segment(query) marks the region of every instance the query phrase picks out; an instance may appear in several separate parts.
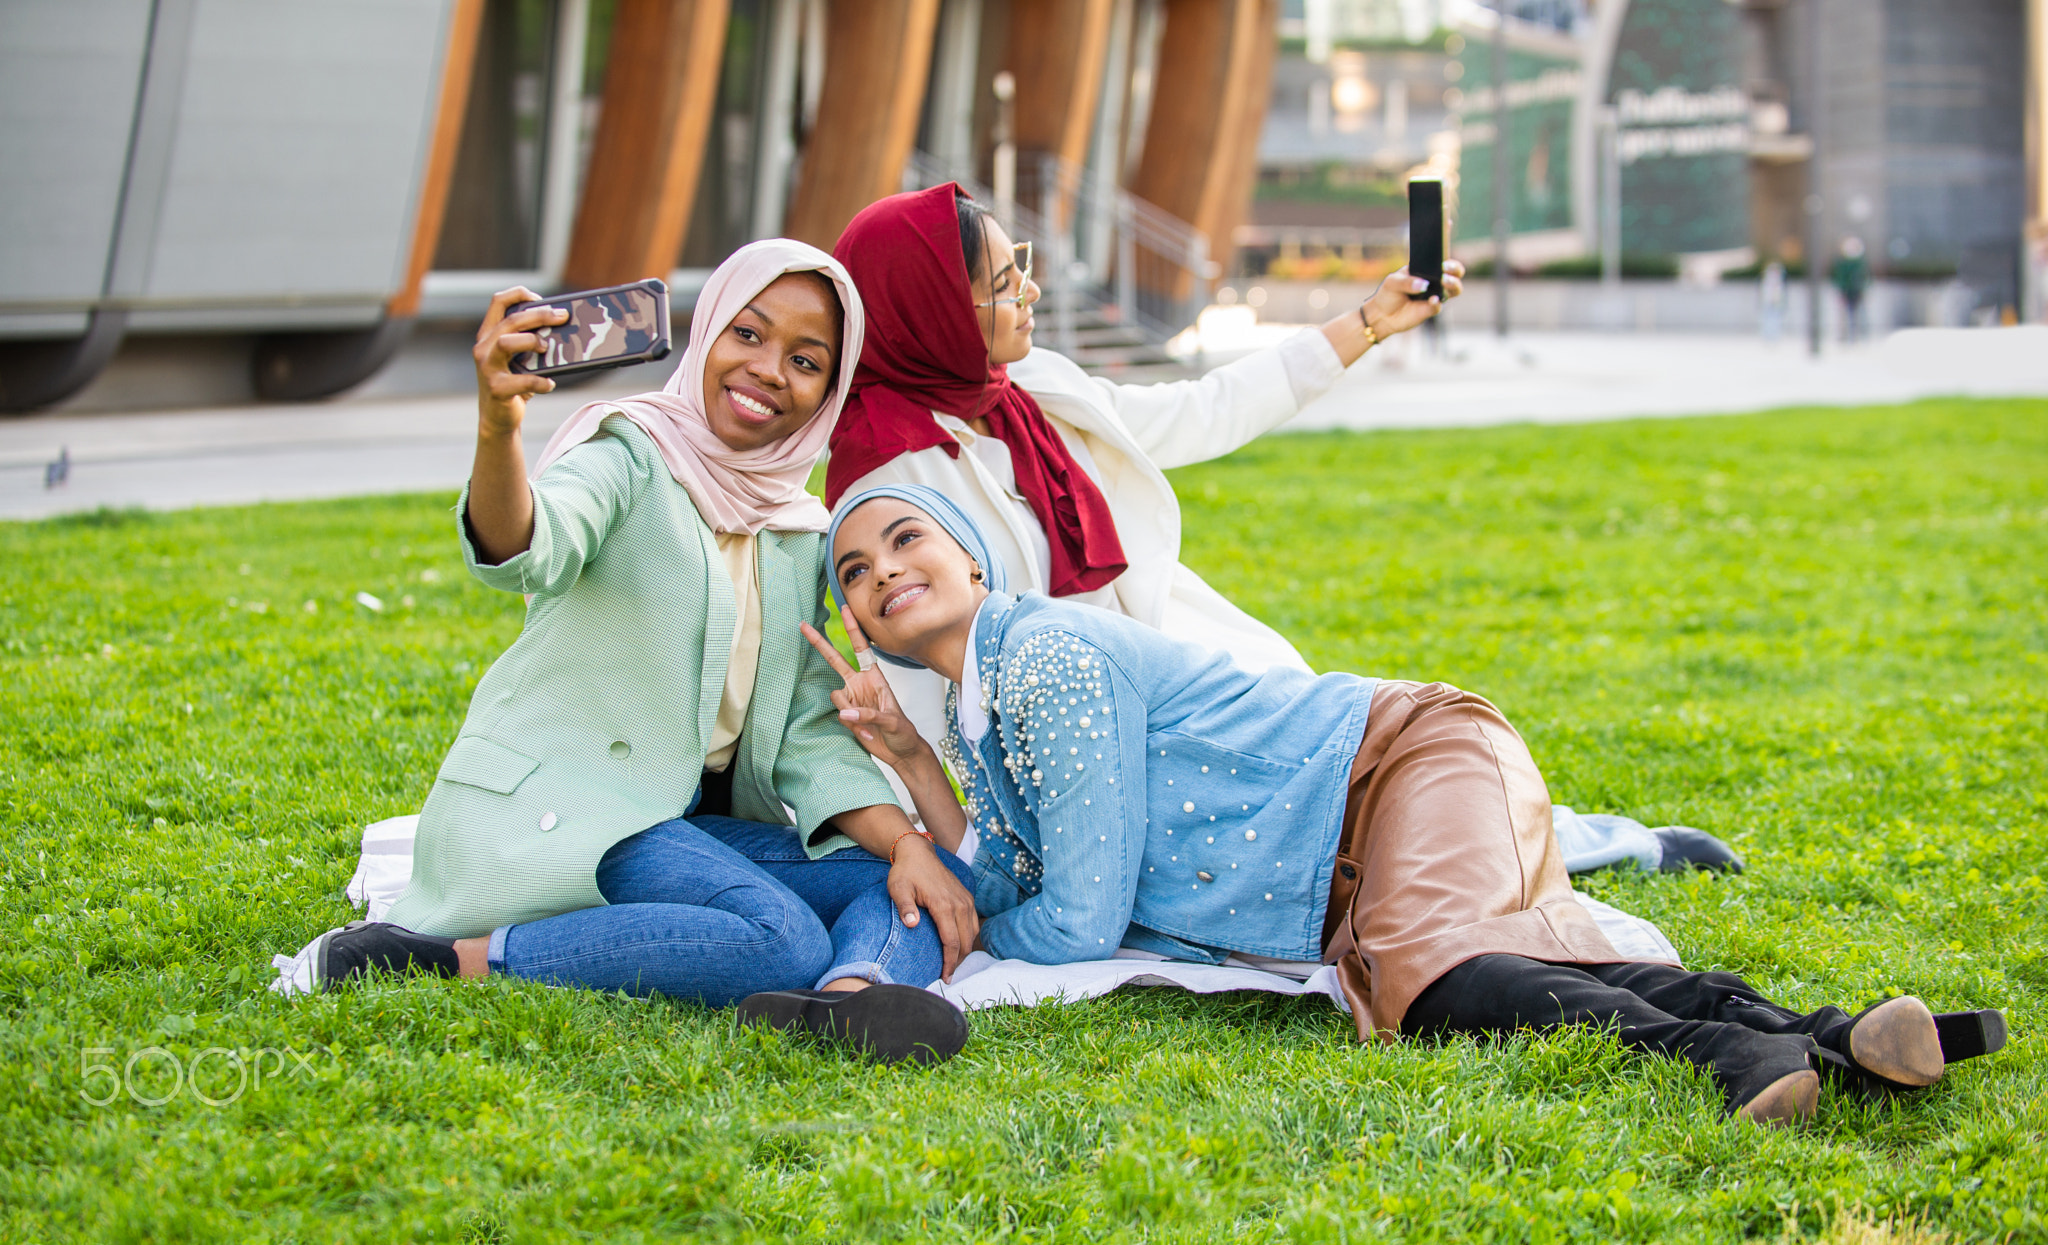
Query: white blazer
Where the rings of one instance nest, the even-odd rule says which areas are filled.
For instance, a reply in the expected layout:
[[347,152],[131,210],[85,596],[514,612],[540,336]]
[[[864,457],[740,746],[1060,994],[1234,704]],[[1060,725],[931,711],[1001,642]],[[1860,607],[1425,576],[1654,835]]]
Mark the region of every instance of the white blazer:
[[[1009,368],[1010,378],[1033,396],[1077,460],[1100,486],[1111,509],[1128,564],[1126,572],[1101,589],[1067,598],[1122,612],[1182,640],[1229,653],[1249,670],[1285,665],[1310,669],[1288,640],[1220,595],[1180,561],[1182,536],[1180,507],[1163,470],[1226,455],[1287,420],[1341,377],[1344,368],[1320,330],[1309,330],[1192,380],[1152,385],[1122,385],[1089,376],[1063,355],[1038,348]],[[939,446],[902,455],[857,480],[845,495],[887,484],[923,483],[946,494],[979,524],[1005,569],[1010,592],[1048,589],[1051,571],[1043,563],[1046,538],[1020,496],[1004,487],[972,450],[977,435],[957,419],[938,417],[963,448],[956,459]],[[943,736],[945,681],[932,672],[888,667],[888,680],[907,715],[934,747]]]

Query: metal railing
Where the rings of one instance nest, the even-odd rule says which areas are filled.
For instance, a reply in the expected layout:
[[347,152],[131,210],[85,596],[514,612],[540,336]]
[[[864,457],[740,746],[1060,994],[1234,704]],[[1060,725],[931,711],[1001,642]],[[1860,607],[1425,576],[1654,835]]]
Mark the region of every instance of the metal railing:
[[1053,348],[1072,354],[1078,342],[1078,325],[1083,316],[1136,330],[1151,344],[1163,343],[1189,325],[1206,304],[1221,273],[1206,235],[1195,226],[1061,158],[1046,153],[1022,167],[1016,199],[1004,203],[968,169],[948,166],[924,151],[914,151],[905,173],[906,190],[955,181],[991,210],[1015,240],[1032,242],[1038,253],[1051,323]]

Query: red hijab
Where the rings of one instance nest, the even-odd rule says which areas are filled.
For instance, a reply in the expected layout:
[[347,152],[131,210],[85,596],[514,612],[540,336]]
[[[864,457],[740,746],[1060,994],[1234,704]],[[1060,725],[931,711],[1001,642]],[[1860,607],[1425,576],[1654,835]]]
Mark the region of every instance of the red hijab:
[[1050,587],[1056,597],[1089,591],[1116,579],[1128,566],[1106,498],[1073,457],[1032,396],[1009,379],[1006,368],[991,364],[981,331],[960,238],[955,197],[966,193],[949,184],[884,198],[860,212],[841,235],[834,254],[851,274],[866,309],[866,337],[850,395],[830,440],[826,503],[834,504],[856,480],[902,455],[938,445],[957,460],[960,444],[932,417],[934,409],[967,420],[986,418],[994,435],[1010,449],[1018,488],[1045,530],[1051,554]]

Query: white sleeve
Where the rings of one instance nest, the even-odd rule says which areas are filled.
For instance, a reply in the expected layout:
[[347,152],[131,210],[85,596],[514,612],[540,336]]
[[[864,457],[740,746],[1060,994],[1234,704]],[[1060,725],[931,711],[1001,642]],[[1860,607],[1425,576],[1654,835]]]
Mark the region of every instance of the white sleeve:
[[1117,414],[1147,457],[1162,470],[1203,461],[1230,453],[1293,416],[1299,409],[1294,379],[1283,343],[1214,369],[1199,378],[1153,385],[1118,385],[1099,380]]
[[1343,377],[1345,369],[1334,348],[1319,328],[1307,328],[1285,339],[1277,345],[1297,407],[1304,407],[1326,392]]

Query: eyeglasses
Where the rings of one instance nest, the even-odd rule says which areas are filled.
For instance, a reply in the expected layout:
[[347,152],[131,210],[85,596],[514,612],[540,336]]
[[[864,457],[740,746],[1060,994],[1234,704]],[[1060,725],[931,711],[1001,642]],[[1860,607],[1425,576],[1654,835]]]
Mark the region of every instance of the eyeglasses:
[[1018,304],[1023,301],[1025,287],[1031,282],[1033,267],[1033,251],[1031,241],[1014,244],[1012,264],[1018,275],[1017,292],[1013,295],[998,297],[974,305],[978,308],[986,308],[1008,304]]

